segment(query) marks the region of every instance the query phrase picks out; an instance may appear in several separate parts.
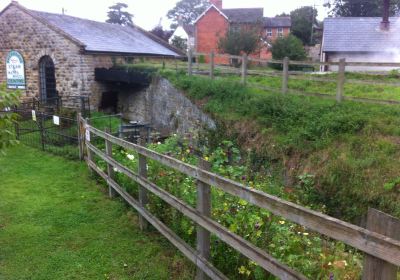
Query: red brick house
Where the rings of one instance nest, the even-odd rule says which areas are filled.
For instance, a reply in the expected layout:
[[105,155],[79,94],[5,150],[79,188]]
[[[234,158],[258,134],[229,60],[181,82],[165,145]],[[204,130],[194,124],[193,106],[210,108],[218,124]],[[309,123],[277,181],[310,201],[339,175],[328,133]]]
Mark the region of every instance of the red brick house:
[[[268,42],[271,42],[280,36],[286,36],[290,33],[291,23],[290,17],[278,17],[270,18],[264,17],[264,12],[263,8],[222,9],[222,4],[223,6],[222,0],[210,0],[210,7],[195,21],[195,51],[202,53],[209,53],[213,51],[219,54],[218,45],[219,38],[224,36],[229,29],[246,27],[254,25],[260,28],[261,35],[260,38],[264,42],[261,50],[251,55],[254,57],[266,59],[271,58],[271,54],[268,49]],[[216,63],[226,63],[226,60],[222,59],[217,59]]]

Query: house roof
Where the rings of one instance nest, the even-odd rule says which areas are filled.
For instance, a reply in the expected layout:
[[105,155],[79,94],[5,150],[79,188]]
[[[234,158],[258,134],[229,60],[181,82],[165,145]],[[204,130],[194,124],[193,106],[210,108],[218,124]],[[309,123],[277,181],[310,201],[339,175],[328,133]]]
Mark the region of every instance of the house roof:
[[194,24],[196,24],[209,10],[213,8],[219,12],[223,16],[231,23],[259,23],[257,22],[263,23],[265,27],[291,27],[291,21],[290,17],[276,17],[268,18],[263,16],[264,12],[264,8],[249,8],[227,9],[218,9],[215,5],[211,4],[195,21]]
[[265,27],[291,27],[291,18],[289,17],[265,17],[264,20]]
[[243,8],[239,9],[222,9],[221,11],[227,16],[229,21],[232,23],[251,23],[262,22],[263,18],[263,8]]
[[390,49],[396,49],[400,48],[400,26],[396,23],[400,18],[390,18],[391,28],[387,31],[381,30],[380,25],[382,18],[380,17],[340,17],[336,18],[329,18],[325,19],[324,24],[323,41],[322,52],[390,52]]
[[137,26],[123,26],[115,24],[104,23],[65,15],[29,10],[23,7],[16,2],[12,2],[6,9],[12,5],[17,7],[33,16],[42,22],[46,23],[55,30],[61,33],[82,46],[85,51],[90,52],[113,53],[135,55],[177,56],[181,55],[178,51],[171,47],[160,39]]

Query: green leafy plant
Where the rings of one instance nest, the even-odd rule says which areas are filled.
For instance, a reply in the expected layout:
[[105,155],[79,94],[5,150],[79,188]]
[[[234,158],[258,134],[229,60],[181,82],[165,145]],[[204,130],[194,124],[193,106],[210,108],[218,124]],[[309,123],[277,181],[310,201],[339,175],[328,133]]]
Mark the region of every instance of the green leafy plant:
[[3,83],[0,87],[0,154],[4,154],[6,148],[19,142],[15,140],[15,137],[13,125],[17,118],[17,115],[10,112],[12,107],[18,104],[18,93],[9,91],[6,90],[6,87]]

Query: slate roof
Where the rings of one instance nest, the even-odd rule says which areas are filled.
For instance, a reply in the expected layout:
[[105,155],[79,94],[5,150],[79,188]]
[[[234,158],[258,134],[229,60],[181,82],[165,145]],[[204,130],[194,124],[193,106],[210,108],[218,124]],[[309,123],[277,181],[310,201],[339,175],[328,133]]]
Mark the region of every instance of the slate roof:
[[400,48],[400,24],[398,24],[400,18],[390,18],[391,28],[387,31],[382,31],[380,28],[381,17],[340,17],[338,18],[327,18],[324,22],[324,34],[322,50],[324,52],[390,52],[390,49],[394,50]]
[[29,10],[30,13],[46,21],[78,41],[83,42],[85,51],[92,52],[117,53],[126,54],[172,56],[179,56],[181,55],[167,44],[137,26],[130,27],[126,27],[115,24],[104,23],[65,15],[42,12]]
[[262,22],[263,18],[263,8],[242,8],[238,9],[223,9],[221,10],[228,18],[231,23],[255,23],[259,21]]
[[289,17],[265,17],[264,19],[264,23],[265,27],[291,27],[291,18]]

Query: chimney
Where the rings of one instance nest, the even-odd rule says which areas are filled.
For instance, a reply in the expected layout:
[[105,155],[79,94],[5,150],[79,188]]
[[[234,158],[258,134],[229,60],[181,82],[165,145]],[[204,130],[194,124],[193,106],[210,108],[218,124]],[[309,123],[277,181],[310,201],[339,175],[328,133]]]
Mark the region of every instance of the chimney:
[[221,10],[222,8],[223,0],[209,0],[211,4],[212,4],[217,7],[217,8]]
[[381,24],[381,30],[389,30],[390,24],[389,19],[390,1],[391,0],[383,0],[383,16]]

